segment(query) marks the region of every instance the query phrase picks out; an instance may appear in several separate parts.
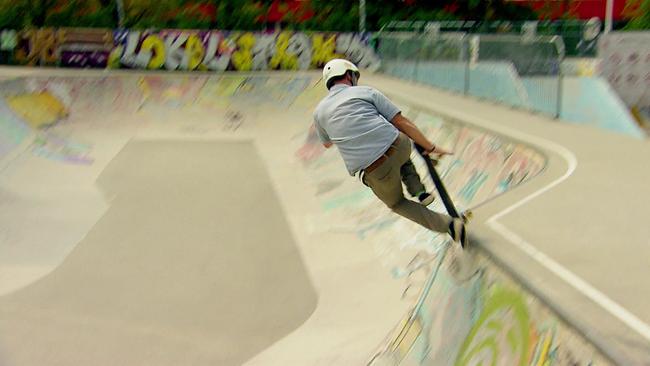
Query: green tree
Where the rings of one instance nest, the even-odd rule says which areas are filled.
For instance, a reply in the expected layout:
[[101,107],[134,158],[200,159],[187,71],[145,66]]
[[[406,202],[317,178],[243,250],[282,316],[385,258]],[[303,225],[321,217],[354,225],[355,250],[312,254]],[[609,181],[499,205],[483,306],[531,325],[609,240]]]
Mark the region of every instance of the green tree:
[[624,9],[624,14],[629,17],[629,21],[625,27],[626,30],[631,30],[650,29],[650,0],[628,0]]
[[[367,20],[367,30],[378,30],[388,22],[397,20],[420,21],[453,20],[498,20],[502,19],[517,20],[537,19],[537,14],[530,8],[502,0],[467,0],[463,1],[451,0],[439,0],[435,1],[419,0],[373,0],[366,3]],[[358,29],[359,18],[358,7],[358,1],[332,0],[311,0],[311,5],[316,14],[314,18],[309,24],[309,28],[343,31],[354,31]]]
[[58,27],[107,27],[112,28],[117,26],[116,3],[112,0],[0,0],[0,28],[10,28],[19,29],[23,28]]
[[27,4],[26,1],[6,0],[0,0],[0,28],[19,29],[26,25],[25,13]]
[[27,1],[27,12],[24,14],[26,15],[28,24],[35,27],[43,27],[49,11],[57,4],[58,0],[33,0],[31,1]]
[[90,27],[113,28],[117,27],[117,23],[116,4],[112,1],[86,0],[68,0],[70,1],[59,2],[56,7],[50,8],[46,14],[43,25],[47,27]]
[[349,31],[358,30],[359,22],[359,14],[358,1],[334,0],[312,0],[310,4],[311,10],[315,13],[312,18],[304,22],[303,28],[308,29],[322,31]]
[[[124,27],[137,29],[186,28],[236,30],[257,30],[273,25],[264,23],[273,0],[121,0],[124,6]],[[537,15],[530,9],[505,0],[368,0],[366,6],[366,29],[376,31],[389,22],[396,20],[427,21],[444,20],[515,20],[536,19]],[[0,27],[11,28],[54,26],[113,27],[118,26],[117,0],[0,0]],[[359,0],[304,0],[298,12],[287,12],[281,22],[283,28],[306,30],[337,31],[357,31],[359,24]],[[563,6],[568,6],[573,0],[563,0]],[[286,6],[285,0],[281,0],[281,6]],[[649,0],[636,0],[647,4]],[[306,20],[308,14],[314,15]]]
[[[153,0],[124,0],[125,16],[125,27],[136,29],[157,29],[166,28],[199,29],[251,30],[260,29],[261,25],[258,22],[258,18],[265,12],[266,8],[261,2],[234,0],[169,0],[165,1]],[[207,16],[202,12],[206,9],[214,9],[217,16]]]
[[125,27],[135,29],[163,28],[167,28],[173,17],[173,10],[178,8],[182,2],[178,0],[158,1],[160,0],[124,0],[125,16]]
[[259,18],[266,13],[271,1],[254,1],[228,0],[212,0],[218,6],[216,28],[224,30],[259,30],[264,25],[260,24]]

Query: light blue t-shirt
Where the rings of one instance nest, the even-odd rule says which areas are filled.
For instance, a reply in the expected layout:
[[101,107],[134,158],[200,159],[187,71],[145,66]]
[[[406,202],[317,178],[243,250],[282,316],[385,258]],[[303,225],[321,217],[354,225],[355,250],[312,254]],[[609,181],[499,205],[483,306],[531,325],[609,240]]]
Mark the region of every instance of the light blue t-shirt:
[[314,113],[315,127],[321,142],[326,143],[332,142],[337,146],[349,173],[353,175],[371,164],[387,151],[399,134],[397,129],[390,121],[401,111],[391,101],[376,89],[365,86],[351,86],[343,84],[337,84],[330,89],[329,93],[317,106]]

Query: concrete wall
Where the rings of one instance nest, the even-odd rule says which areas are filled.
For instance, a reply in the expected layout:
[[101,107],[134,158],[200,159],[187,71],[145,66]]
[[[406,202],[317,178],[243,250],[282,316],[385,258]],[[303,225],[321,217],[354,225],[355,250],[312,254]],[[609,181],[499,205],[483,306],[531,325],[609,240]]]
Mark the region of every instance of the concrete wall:
[[[404,282],[404,298],[414,304],[413,311],[408,313],[389,335],[371,361],[371,365],[475,365],[479,364],[524,365],[609,364],[606,358],[577,332],[563,321],[487,256],[482,253],[463,254],[443,235],[433,234],[382,209],[371,194],[362,188],[352,190],[333,181],[330,173],[338,169],[339,162],[330,155],[318,155],[313,151],[320,151],[317,140],[312,135],[300,152],[313,174],[314,184],[322,187],[319,193],[325,213],[320,223],[326,222],[331,225],[329,230],[355,232],[360,237],[373,242],[385,263],[392,268],[393,275]],[[448,121],[427,110],[412,107],[405,101],[400,105],[405,115],[415,119],[418,125],[437,143],[455,152],[454,156],[439,162],[438,169],[457,206],[462,210],[479,205],[535,177],[546,165],[545,157],[529,146],[490,132],[467,127],[459,121]],[[412,157],[422,177],[426,177],[426,170],[420,158],[414,153]],[[439,199],[433,205],[434,209],[445,212]],[[431,179],[425,178],[425,183],[432,188]]]
[[465,89],[465,73],[469,72],[468,95],[555,117],[558,109],[558,94],[561,93],[560,119],[569,123],[586,124],[644,139],[645,133],[615,91],[604,78],[593,76],[587,77],[563,76],[562,87],[560,91],[557,77],[520,77],[512,65],[506,62],[480,62],[468,68],[464,63],[437,62],[385,61],[381,64],[383,72],[406,80],[410,80],[447,90],[463,93]]
[[292,70],[316,68],[335,57],[346,57],[364,68],[376,69],[380,63],[366,36],[354,33],[328,33],[283,31],[279,32],[238,32],[214,30],[165,30],[155,31],[92,29],[60,29],[46,28],[25,31],[5,30],[0,31],[0,64],[7,64],[94,68],[117,68],[214,71],[235,70],[239,71],[260,70]]
[[[105,211],[110,198],[93,188],[96,178],[127,141],[145,131],[171,130],[182,136],[202,136],[213,130],[221,134],[244,136],[269,144],[293,147],[293,156],[270,156],[265,159],[277,169],[289,170],[296,179],[304,179],[319,205],[314,215],[297,210],[286,212],[317,232],[352,234],[375,249],[376,257],[367,261],[380,260],[397,280],[404,282],[403,298],[415,307],[381,346],[374,360],[375,364],[470,365],[484,363],[523,365],[606,364],[602,356],[579,335],[486,257],[465,258],[444,235],[436,235],[389,212],[363,185],[349,179],[336,152],[323,149],[310,126],[309,114],[325,90],[317,84],[318,76],[254,75],[228,74],[223,76],[189,75],[127,75],[80,77],[39,77],[19,78],[3,82],[0,94],[3,104],[0,129],[3,168],[0,177],[13,208],[2,212],[2,226],[12,228],[3,235],[4,260],[1,289],[5,293],[20,289],[47,275],[63,261]],[[546,166],[546,158],[533,148],[502,136],[439,117],[431,111],[410,106],[406,97],[387,93],[437,143],[457,153],[437,166],[450,192],[461,210],[473,207],[536,177]],[[412,156],[424,178],[422,161]],[[433,208],[443,210],[438,199]]]

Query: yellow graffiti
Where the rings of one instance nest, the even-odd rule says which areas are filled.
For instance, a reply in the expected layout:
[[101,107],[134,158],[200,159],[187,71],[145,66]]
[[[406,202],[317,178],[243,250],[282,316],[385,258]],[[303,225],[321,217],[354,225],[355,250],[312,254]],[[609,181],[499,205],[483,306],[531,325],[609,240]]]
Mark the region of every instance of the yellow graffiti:
[[143,99],[146,100],[152,96],[152,91],[150,86],[146,78],[145,77],[141,77],[138,81],[137,85],[140,89],[143,95]]
[[186,56],[188,60],[188,70],[194,70],[200,66],[204,58],[205,54],[205,50],[202,42],[200,38],[195,34],[189,36],[186,42],[185,50]]
[[289,46],[289,42],[292,35],[291,32],[287,32],[285,31],[280,34],[277,39],[276,44],[276,51],[269,63],[270,68],[275,69],[279,67],[282,69],[286,69],[293,70],[298,69],[298,60],[296,55],[289,54],[287,50]]
[[553,338],[551,332],[547,332],[542,343],[540,352],[538,360],[536,364],[536,366],[544,366],[548,364],[548,357]]
[[25,121],[31,128],[39,129],[53,125],[61,119],[67,117],[68,113],[66,106],[56,97],[48,92],[25,94],[7,97],[7,103],[13,111]]
[[406,322],[403,326],[398,336],[391,345],[392,350],[398,354],[402,358],[412,349],[413,345],[416,341],[422,332],[423,328],[422,323],[419,317],[410,322]]
[[248,71],[252,69],[253,63],[253,56],[252,49],[255,44],[256,40],[252,33],[246,33],[240,37],[237,41],[238,50],[232,54],[231,60],[233,65],[237,70],[244,71]]
[[119,69],[121,66],[121,58],[124,51],[124,47],[121,45],[119,45],[112,50],[109,55],[107,65],[109,69]]
[[64,30],[56,31],[50,28],[36,30],[27,30],[21,33],[20,39],[27,43],[27,47],[19,47],[16,52],[16,59],[19,63],[31,66],[43,63],[48,64],[54,64],[57,60],[57,47],[65,41],[65,34]]
[[148,69],[158,69],[162,67],[165,63],[166,57],[165,45],[162,39],[155,35],[149,35],[143,42],[141,48],[141,52],[153,52],[152,57],[147,66]]
[[336,45],[336,36],[332,35],[326,40],[324,35],[314,35],[312,41],[313,46],[312,49],[312,58],[311,67],[318,67],[322,66],[326,63],[332,59],[337,58],[343,58],[343,56],[335,53]]

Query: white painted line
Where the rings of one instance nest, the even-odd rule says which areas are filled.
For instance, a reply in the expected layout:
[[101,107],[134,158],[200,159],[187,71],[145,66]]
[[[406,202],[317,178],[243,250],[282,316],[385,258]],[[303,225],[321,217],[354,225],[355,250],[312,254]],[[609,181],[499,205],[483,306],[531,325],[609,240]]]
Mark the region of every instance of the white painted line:
[[638,333],[649,342],[650,340],[650,327],[640,319],[591,285],[546,255],[535,248],[533,246],[498,222],[492,217],[487,223],[490,227],[512,243],[539,263],[554,273],[573,287],[624,323]]
[[[497,220],[558,185],[572,175],[578,164],[576,156],[571,151],[560,145],[548,140],[495,124],[487,120],[449,107],[430,100],[423,103],[415,102],[451,117],[474,125],[486,127],[493,131],[501,133],[548,149],[556,152],[567,162],[568,168],[564,175],[544,187],[498,213],[487,220],[486,224],[540,264],[555,274],[588,298],[603,308],[650,342],[650,326],[623,307],[563,266],[537,249],[532,245],[497,221]],[[411,97],[412,101],[419,98]]]
[[499,219],[558,185],[572,175],[578,164],[576,156],[571,151],[560,145],[548,140],[530,135],[502,126],[498,126],[486,120],[462,112],[450,110],[440,105],[439,110],[445,109],[444,113],[464,121],[472,122],[479,125],[488,126],[492,130],[544,147],[557,153],[566,160],[568,167],[564,175],[544,187],[498,213],[487,220],[486,224],[536,261],[607,311],[638,333],[648,341],[650,341],[650,326],[616,302],[587,282],[539,250],[515,233],[497,221]]

